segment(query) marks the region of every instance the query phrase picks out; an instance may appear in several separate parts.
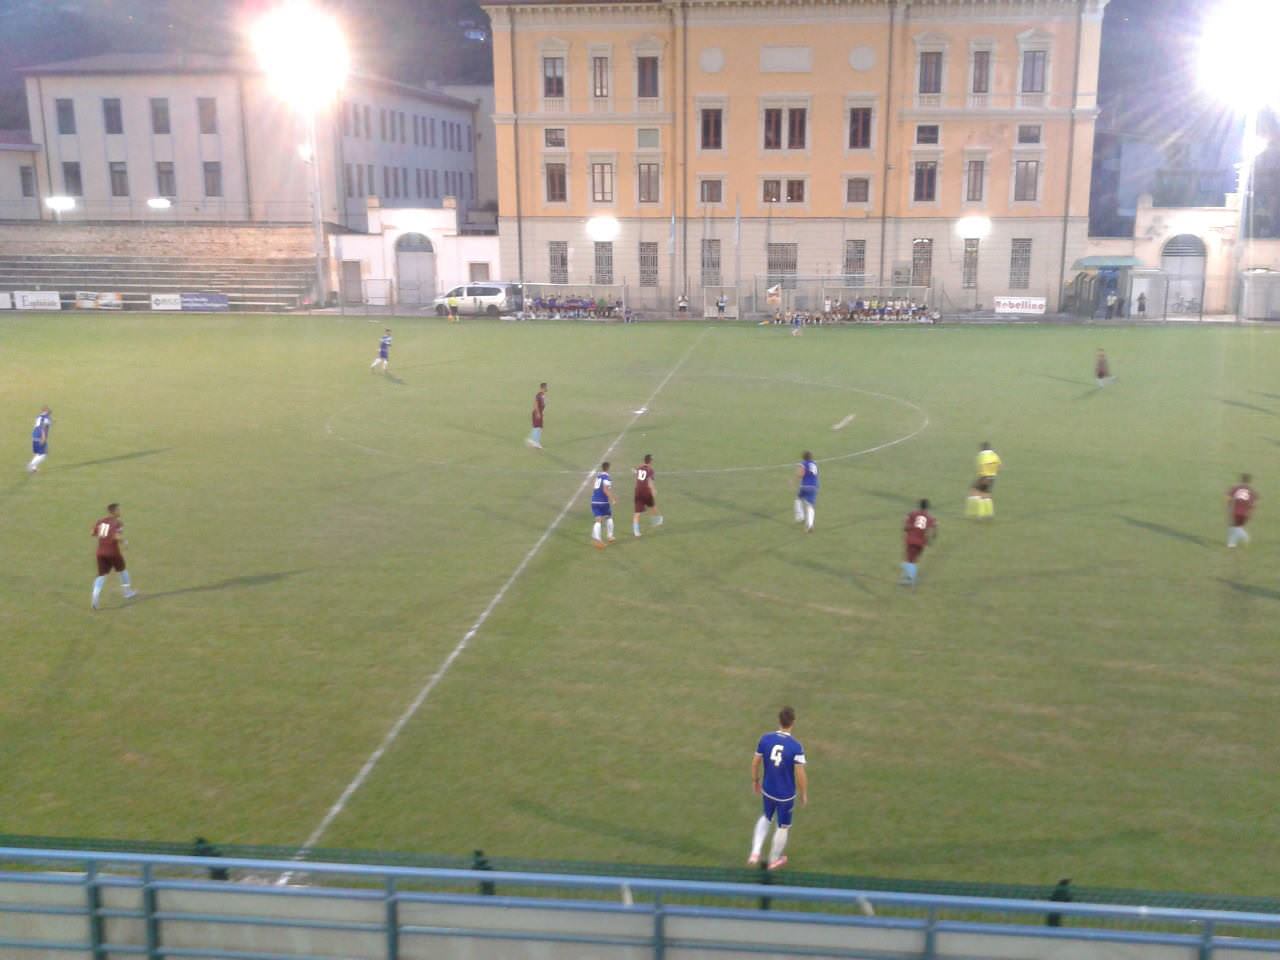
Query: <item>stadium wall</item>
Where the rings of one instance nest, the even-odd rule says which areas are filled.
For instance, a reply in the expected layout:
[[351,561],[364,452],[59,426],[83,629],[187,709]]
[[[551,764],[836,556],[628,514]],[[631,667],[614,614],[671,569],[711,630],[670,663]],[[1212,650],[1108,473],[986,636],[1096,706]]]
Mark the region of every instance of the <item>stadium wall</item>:
[[0,224],[0,255],[60,255],[166,257],[271,259],[308,257],[314,255],[311,226],[269,226],[198,224],[162,224],[131,222],[84,224],[34,222]]

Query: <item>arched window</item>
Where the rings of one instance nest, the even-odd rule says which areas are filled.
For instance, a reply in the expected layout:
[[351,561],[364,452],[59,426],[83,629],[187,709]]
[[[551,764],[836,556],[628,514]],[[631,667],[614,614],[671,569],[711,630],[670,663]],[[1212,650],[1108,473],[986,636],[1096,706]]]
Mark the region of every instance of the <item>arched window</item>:
[[404,233],[396,240],[396,252],[412,252],[433,253],[433,247],[428,237],[419,233]]

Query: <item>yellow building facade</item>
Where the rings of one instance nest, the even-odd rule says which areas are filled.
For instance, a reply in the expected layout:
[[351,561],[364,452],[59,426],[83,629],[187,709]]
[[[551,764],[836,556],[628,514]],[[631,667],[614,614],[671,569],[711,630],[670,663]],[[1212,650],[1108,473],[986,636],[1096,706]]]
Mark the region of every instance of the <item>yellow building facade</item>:
[[744,315],[774,309],[767,288],[782,287],[785,305],[813,308],[823,296],[886,295],[892,287],[946,310],[989,308],[995,296],[1042,297],[1056,310],[1064,274],[1085,249],[1103,0],[564,0],[488,3],[493,28],[500,232],[505,270],[529,282],[625,284],[632,302],[662,308],[684,292],[696,313],[724,293]]

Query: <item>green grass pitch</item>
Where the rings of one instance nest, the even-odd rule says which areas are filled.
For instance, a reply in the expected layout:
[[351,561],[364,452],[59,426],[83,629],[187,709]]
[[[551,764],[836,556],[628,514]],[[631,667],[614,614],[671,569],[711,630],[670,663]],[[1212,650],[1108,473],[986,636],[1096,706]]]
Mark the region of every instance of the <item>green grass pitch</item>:
[[[591,550],[586,495],[579,497],[324,836],[322,846],[738,866],[758,807],[748,777],[753,744],[784,702],[797,706],[813,790],[788,849],[796,869],[908,877],[1078,883],[1268,893],[1280,820],[1280,576],[1280,335],[1267,329],[892,328],[811,330],[665,325],[606,326],[394,319],[393,379],[369,373],[382,323],[347,318],[7,314],[0,322],[0,425],[0,831],[296,844],[308,837],[386,733],[548,529],[611,441],[620,502],[617,545]],[[124,603],[114,577],[94,615],[91,526],[111,500],[121,501],[138,601]],[[896,587],[903,516],[919,496],[932,498],[942,528],[914,593]],[[1223,495],[1240,470],[1252,471],[1262,499],[1248,549],[1226,551]],[[965,521],[962,504],[981,440],[1004,456],[994,523]],[[823,461],[817,531],[807,536],[791,520],[793,462],[808,447]],[[630,469],[653,452],[664,527],[630,538]],[[36,477],[24,473],[31,420],[45,401],[55,412],[49,461]],[[522,446],[537,381],[551,381],[544,452]],[[1091,380],[1093,350],[1105,345],[1119,381],[1099,391]],[[646,413],[634,413],[670,374]]]

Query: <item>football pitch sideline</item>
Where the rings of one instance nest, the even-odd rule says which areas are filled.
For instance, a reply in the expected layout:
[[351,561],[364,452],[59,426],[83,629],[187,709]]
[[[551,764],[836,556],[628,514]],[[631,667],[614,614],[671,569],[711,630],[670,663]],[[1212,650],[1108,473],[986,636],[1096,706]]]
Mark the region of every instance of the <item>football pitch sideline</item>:
[[[796,869],[909,877],[1043,882],[1070,875],[1088,884],[1265,893],[1280,813],[1277,527],[1268,517],[1280,458],[1280,337],[1263,328],[876,328],[785,330],[739,326],[447,323],[434,319],[124,316],[9,315],[0,324],[0,463],[0,656],[0,807],[4,832],[341,847],[730,866],[743,862],[757,808],[748,777],[752,748],[784,702],[797,707],[812,789],[787,850]],[[123,601],[114,577],[92,613],[93,523],[118,500],[137,599]],[[913,591],[897,586],[904,515],[927,496],[941,528]],[[587,480],[604,456],[613,463],[617,544],[591,550]],[[1247,470],[1261,496],[1249,546],[1227,551],[1224,493]],[[964,501],[983,440],[1004,458],[991,521],[966,520]],[[631,537],[632,468],[653,453],[662,524]],[[813,534],[792,521],[795,462],[812,449],[822,478]],[[53,409],[48,461],[28,475],[30,421],[45,402]],[[524,446],[538,382],[549,382],[543,451]],[[384,324],[394,334],[389,374],[370,372]],[[1117,382],[1097,388],[1091,360],[1105,346]]]

